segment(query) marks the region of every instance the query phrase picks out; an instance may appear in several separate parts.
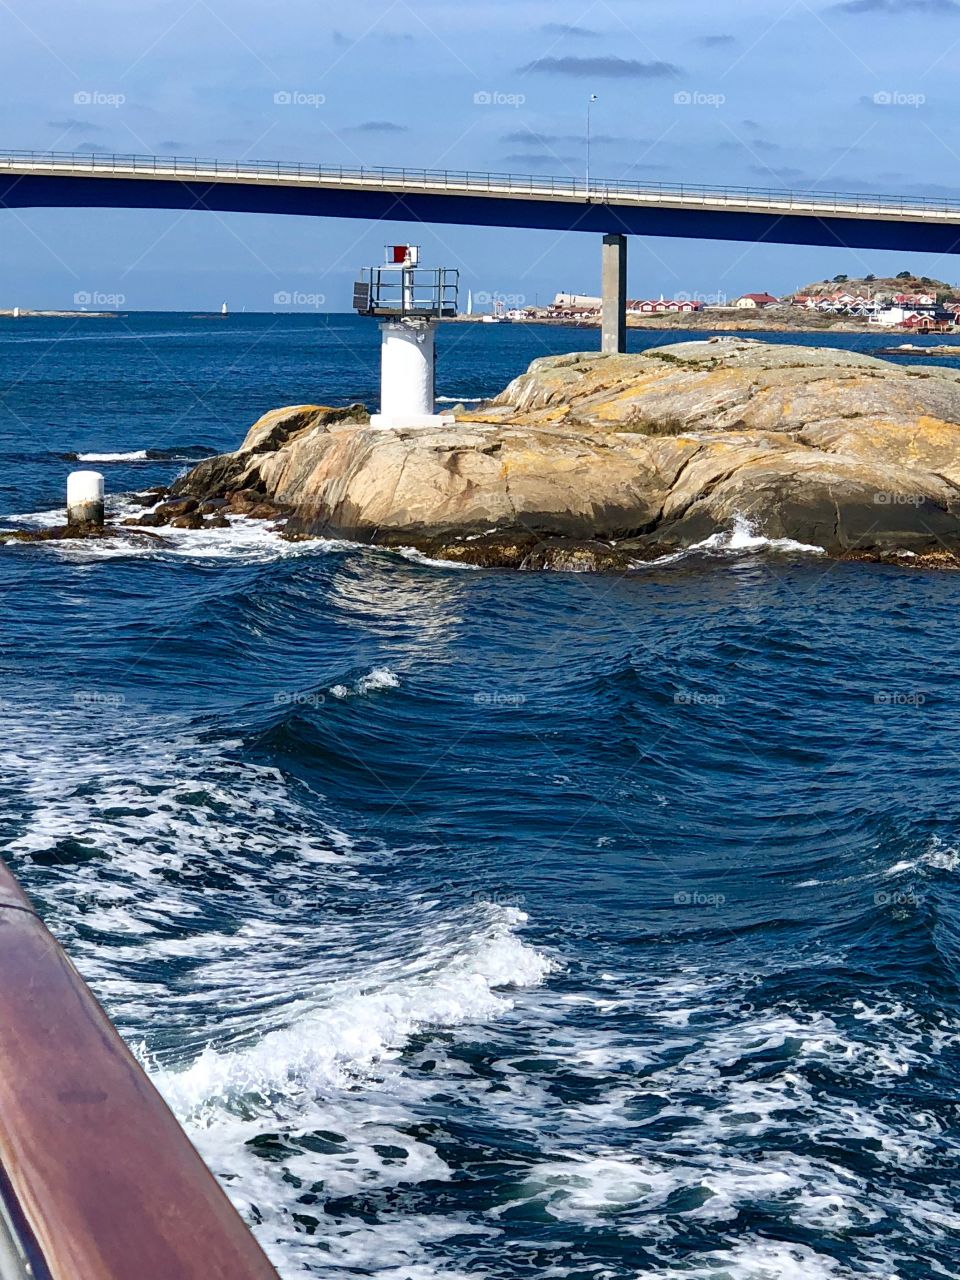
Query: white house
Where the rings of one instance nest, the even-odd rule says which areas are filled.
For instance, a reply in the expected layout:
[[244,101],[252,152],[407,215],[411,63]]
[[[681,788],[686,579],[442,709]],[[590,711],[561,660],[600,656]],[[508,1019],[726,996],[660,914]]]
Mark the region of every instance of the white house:
[[869,316],[869,323],[888,327],[893,327],[901,324],[909,318],[918,315],[915,310],[896,305],[888,305]]
[[737,309],[762,309],[777,304],[779,300],[768,293],[751,293],[738,298],[734,304]]

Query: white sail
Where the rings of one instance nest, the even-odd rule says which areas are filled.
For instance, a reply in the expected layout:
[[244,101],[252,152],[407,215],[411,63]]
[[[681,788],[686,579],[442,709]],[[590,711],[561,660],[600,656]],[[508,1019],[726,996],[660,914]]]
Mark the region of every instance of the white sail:
[[473,299],[472,290],[468,290],[467,305],[466,314],[470,317],[473,313]]
[[226,301],[224,301],[221,308],[221,316],[228,316],[228,305]]

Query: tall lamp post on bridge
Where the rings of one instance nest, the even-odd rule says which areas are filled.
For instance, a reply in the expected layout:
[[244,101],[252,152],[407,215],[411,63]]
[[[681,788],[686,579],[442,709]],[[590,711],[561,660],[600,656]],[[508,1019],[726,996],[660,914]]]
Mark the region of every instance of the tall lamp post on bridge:
[[592,106],[598,99],[598,95],[592,94],[587,101],[586,122],[586,189],[588,196],[590,187],[591,135],[591,110]]

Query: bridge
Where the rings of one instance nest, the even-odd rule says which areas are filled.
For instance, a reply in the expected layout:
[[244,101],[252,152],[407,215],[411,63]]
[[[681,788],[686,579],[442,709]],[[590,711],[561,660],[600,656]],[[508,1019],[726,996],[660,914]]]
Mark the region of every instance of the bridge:
[[624,350],[627,236],[638,235],[949,253],[960,251],[960,203],[934,198],[666,183],[543,177],[476,171],[264,162],[99,153],[0,151],[0,207],[94,207],[205,210],[589,232],[603,235],[603,350]]

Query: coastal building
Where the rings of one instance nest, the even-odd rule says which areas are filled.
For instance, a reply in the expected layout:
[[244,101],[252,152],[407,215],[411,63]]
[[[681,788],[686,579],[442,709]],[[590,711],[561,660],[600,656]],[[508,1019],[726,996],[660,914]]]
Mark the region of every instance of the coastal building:
[[551,309],[566,312],[600,311],[603,302],[600,297],[567,293],[558,293],[555,298]]
[[869,317],[870,322],[884,327],[896,327],[923,332],[945,332],[953,329],[957,325],[959,303],[952,306],[939,306],[935,304],[925,304],[915,307],[896,304],[890,304]]
[[826,315],[844,315],[860,318],[868,318],[881,310],[882,302],[879,297],[862,294],[854,294],[844,290],[838,290],[828,294],[799,294],[790,299],[791,305]]
[[936,299],[935,295],[928,293],[921,293],[910,295],[901,293],[894,296],[892,300],[894,304],[901,306],[915,308],[932,306],[936,306]]
[[909,311],[903,306],[891,304],[882,308],[870,317],[870,323],[886,327],[893,327],[903,324],[908,317],[917,315],[916,311]]
[[[601,299],[597,297],[567,293],[558,293],[553,302],[542,314],[555,319],[593,319],[600,313],[602,305]],[[626,304],[626,314],[637,317],[658,314],[693,314],[701,312],[704,308],[703,302],[686,298],[668,299],[661,295],[659,299],[627,299]]]
[[778,304],[779,299],[768,293],[751,293],[742,296],[736,300],[734,306],[738,309],[763,309]]
[[688,299],[666,299],[662,297],[657,300],[627,300],[627,314],[644,315],[664,313],[687,314],[699,312],[702,308],[702,303]]
[[914,313],[906,318],[899,327],[911,331],[926,333],[943,333],[950,332],[956,327],[956,314],[939,308],[935,311]]

